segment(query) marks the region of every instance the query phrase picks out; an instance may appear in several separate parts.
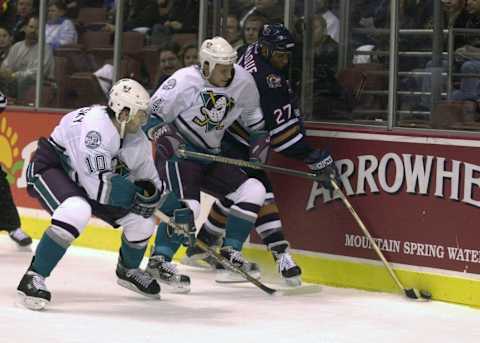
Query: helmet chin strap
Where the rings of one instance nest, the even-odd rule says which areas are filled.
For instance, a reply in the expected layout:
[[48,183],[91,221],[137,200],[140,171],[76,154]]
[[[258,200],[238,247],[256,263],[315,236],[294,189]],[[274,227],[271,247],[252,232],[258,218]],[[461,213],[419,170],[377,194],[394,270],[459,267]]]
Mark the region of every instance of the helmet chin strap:
[[120,122],[120,137],[122,141],[124,139],[126,127],[127,121],[124,121]]

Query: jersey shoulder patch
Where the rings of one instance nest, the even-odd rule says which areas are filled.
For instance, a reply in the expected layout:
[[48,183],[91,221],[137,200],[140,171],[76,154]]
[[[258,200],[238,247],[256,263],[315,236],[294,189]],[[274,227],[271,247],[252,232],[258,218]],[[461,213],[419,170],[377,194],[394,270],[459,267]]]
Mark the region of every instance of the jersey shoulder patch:
[[166,90],[170,90],[174,88],[175,88],[177,82],[175,78],[170,78],[164,82],[161,87],[162,89]]
[[266,82],[268,87],[271,88],[281,88],[282,86],[282,77],[279,75],[273,73],[269,73],[266,77]]
[[86,147],[90,149],[94,149],[98,148],[101,144],[102,140],[102,136],[101,135],[98,131],[92,130],[85,135],[85,139],[84,142]]

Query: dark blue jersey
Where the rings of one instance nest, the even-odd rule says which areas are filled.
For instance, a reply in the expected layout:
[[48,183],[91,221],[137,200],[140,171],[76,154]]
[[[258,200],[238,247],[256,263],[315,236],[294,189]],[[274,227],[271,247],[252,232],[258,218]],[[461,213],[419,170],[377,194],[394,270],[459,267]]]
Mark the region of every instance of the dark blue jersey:
[[[237,63],[253,75],[260,95],[260,102],[265,122],[265,129],[269,132],[271,147],[276,151],[294,158],[303,159],[313,150],[305,141],[305,135],[302,121],[296,99],[289,82],[282,73],[273,67],[261,54],[257,44],[249,45],[245,53]],[[244,127],[241,122],[237,122],[229,128],[229,133],[242,143],[248,146],[248,128]]]

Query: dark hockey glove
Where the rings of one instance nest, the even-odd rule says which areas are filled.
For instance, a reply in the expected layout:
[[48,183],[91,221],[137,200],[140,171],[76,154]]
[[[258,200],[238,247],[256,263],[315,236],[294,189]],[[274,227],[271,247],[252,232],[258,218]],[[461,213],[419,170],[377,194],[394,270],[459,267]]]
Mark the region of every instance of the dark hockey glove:
[[270,144],[270,139],[268,131],[252,131],[249,137],[250,149],[250,153],[249,157],[250,161],[254,162],[267,163],[268,159]]
[[161,197],[161,193],[156,187],[154,183],[150,180],[146,179],[142,179],[134,182],[134,183],[138,190],[134,197],[133,205],[131,208],[131,212],[140,215],[145,218],[148,218],[152,216],[155,210],[159,205]]
[[156,159],[160,161],[164,161],[169,160],[177,156],[177,152],[180,147],[184,145],[184,141],[182,137],[172,125],[163,125],[155,131],[153,135],[153,139],[156,147]]
[[332,156],[328,151],[322,150],[315,150],[306,157],[304,161],[313,172],[319,176],[318,182],[326,189],[333,191],[333,187],[331,183],[331,179],[338,183],[339,173]]

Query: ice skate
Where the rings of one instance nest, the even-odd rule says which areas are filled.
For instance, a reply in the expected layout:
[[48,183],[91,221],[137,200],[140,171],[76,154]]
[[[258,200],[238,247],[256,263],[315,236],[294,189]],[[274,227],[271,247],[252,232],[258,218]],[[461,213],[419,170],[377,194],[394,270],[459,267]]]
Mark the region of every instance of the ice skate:
[[9,232],[9,235],[11,239],[17,243],[20,247],[24,247],[29,246],[32,242],[32,241],[31,237],[26,234],[21,228],[18,228],[14,230]]
[[176,265],[172,263],[165,260],[164,256],[159,255],[150,257],[146,270],[152,277],[160,283],[168,286],[169,290],[176,293],[186,293],[190,292],[190,279],[188,275],[179,274]]
[[160,298],[160,287],[155,279],[151,277],[148,273],[138,268],[136,269],[127,269],[119,262],[117,265],[116,274],[118,278],[116,283],[121,286],[150,298]]
[[[236,251],[231,247],[227,246],[220,249],[220,254],[234,265],[240,268],[244,271],[252,276],[253,278],[260,279],[260,270],[257,264],[246,260],[240,251]],[[247,282],[247,280],[240,275],[240,274],[230,270],[226,269],[221,265],[217,263],[216,270],[216,282],[221,283],[236,283]]]
[[279,253],[272,251],[273,256],[276,262],[278,271],[281,275],[283,280],[285,281],[288,286],[297,287],[301,286],[302,283],[301,278],[301,270],[299,266],[295,262],[290,254],[286,251]]
[[33,271],[28,270],[21,280],[17,288],[17,292],[19,296],[21,303],[27,308],[33,310],[40,310],[44,309],[46,305],[50,302],[51,298],[51,294],[46,287],[45,282],[45,278],[41,275]]

